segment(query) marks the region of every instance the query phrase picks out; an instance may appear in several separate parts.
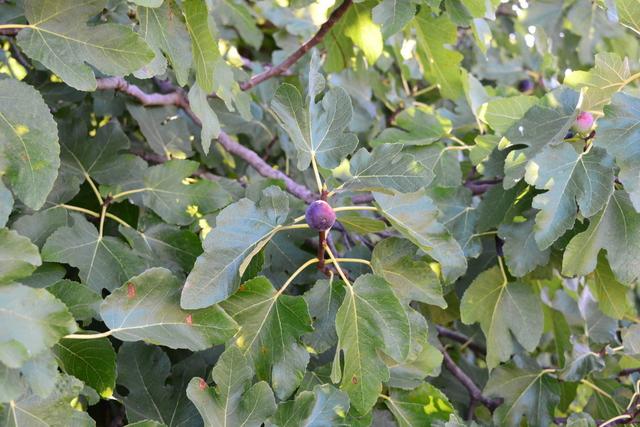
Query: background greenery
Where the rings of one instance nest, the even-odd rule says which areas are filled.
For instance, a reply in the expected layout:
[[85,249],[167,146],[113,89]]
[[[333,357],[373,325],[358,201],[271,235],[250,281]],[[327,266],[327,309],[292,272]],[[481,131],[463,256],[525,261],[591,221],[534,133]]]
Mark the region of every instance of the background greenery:
[[[597,425],[634,424],[640,416],[640,331],[637,314],[640,247],[640,118],[639,67],[640,1],[526,0],[499,2],[495,0],[320,0],[0,0],[0,426],[330,426]],[[306,204],[323,196],[332,204],[339,220],[327,235],[310,230],[303,220]],[[582,111],[597,119],[592,129],[575,129],[576,118]]]

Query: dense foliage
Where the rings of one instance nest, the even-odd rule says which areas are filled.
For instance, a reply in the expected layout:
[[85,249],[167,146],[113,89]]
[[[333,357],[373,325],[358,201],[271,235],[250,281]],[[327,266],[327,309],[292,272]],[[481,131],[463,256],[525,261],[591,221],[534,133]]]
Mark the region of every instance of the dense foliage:
[[602,426],[640,422],[640,333],[637,285],[640,275],[640,43],[639,0],[347,0],[105,0],[0,0],[0,426],[380,426],[547,425]]

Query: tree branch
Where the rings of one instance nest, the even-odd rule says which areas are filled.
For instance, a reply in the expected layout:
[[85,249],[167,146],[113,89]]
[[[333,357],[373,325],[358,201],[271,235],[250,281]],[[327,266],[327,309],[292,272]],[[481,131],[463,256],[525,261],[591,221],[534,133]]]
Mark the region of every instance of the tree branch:
[[[121,77],[106,77],[98,80],[97,89],[102,90],[111,89],[125,93],[135,98],[144,106],[174,105],[184,110],[192,119],[196,123],[201,127],[201,122],[191,109],[187,98],[182,88],[175,88],[173,92],[168,92],[171,85],[164,84],[163,91],[169,93],[146,93],[137,86],[131,84]],[[229,153],[234,154],[246,161],[262,176],[284,181],[287,191],[308,203],[317,199],[317,195],[303,185],[296,182],[284,173],[273,168],[252,150],[236,142],[226,132],[219,132],[218,141]],[[284,73],[311,49],[322,41],[327,33],[338,21],[352,4],[352,0],[344,0],[342,4],[332,12],[327,20],[313,37],[302,45],[281,63],[254,76],[249,80],[240,84],[241,90],[249,90],[264,81]]]
[[[218,141],[229,153],[234,154],[247,162],[262,176],[284,181],[287,191],[306,202],[311,202],[317,198],[315,194],[305,186],[297,183],[287,175],[280,171],[275,169],[263,160],[257,153],[233,140],[226,132],[219,132]],[[123,77],[109,77],[98,80],[97,89],[102,90],[112,89],[126,94],[136,99],[145,106],[174,105],[184,110],[192,119],[196,123],[201,127],[201,122],[191,109],[186,95],[182,89],[177,89],[173,92],[164,94],[158,93],[147,93],[135,85],[128,83]]]
[[467,390],[471,400],[470,405],[474,405],[474,402],[479,402],[489,409],[492,412],[500,405],[502,404],[502,400],[489,398],[483,395],[481,390],[473,381],[454,361],[445,349],[441,349],[446,367]]
[[458,332],[436,324],[436,328],[439,336],[455,341],[462,344],[477,353],[482,355],[486,355],[486,348],[483,346],[472,341],[470,337]]
[[332,12],[327,21],[323,23],[317,33],[310,39],[302,45],[281,63],[262,72],[252,77],[247,81],[240,84],[241,90],[248,90],[252,88],[266,80],[284,73],[311,49],[321,42],[329,31],[338,21],[344,14],[352,4],[352,0],[344,0],[342,4]]

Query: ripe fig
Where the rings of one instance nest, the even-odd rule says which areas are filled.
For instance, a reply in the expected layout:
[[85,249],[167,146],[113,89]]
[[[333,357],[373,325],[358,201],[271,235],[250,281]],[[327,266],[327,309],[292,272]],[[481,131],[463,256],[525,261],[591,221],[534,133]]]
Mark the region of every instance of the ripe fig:
[[534,83],[531,80],[527,79],[523,79],[525,80],[520,80],[517,87],[520,92],[527,93],[533,91],[534,87]]
[[588,132],[592,127],[594,122],[594,118],[592,114],[588,112],[580,112],[577,117],[573,127],[577,132],[584,133]]
[[316,200],[309,205],[305,213],[305,218],[308,225],[313,229],[319,231],[325,231],[330,229],[335,222],[336,218],[335,212],[327,202],[322,200]]

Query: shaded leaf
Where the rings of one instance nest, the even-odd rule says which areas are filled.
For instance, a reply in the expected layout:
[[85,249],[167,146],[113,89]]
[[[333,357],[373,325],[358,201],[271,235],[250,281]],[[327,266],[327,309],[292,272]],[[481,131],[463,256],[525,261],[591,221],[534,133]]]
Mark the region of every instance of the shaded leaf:
[[486,123],[499,134],[504,134],[511,126],[522,118],[528,110],[538,102],[538,99],[532,96],[521,95],[507,98],[498,98],[490,100],[481,107],[479,115],[480,119]]
[[180,308],[179,299],[181,284],[168,269],[160,268],[152,268],[139,275],[132,278],[106,298],[100,308],[101,317],[115,337],[123,341],[142,341],[174,348],[186,348],[193,351],[206,349],[216,344],[222,343],[233,335],[237,328],[235,322],[218,306],[197,310],[184,310]]
[[508,360],[516,349],[515,339],[528,351],[533,351],[539,343],[543,330],[543,316],[541,303],[539,298],[528,284],[517,282],[508,282],[498,267],[494,267],[480,274],[465,292],[462,299],[460,309],[462,323],[469,324],[479,322],[487,340],[487,364],[489,369],[493,369],[501,362]]
[[623,319],[626,314],[630,314],[634,312],[629,297],[630,288],[617,281],[603,253],[601,253],[598,258],[597,266],[593,273],[586,277],[586,282],[597,301],[601,311],[608,316],[617,319]]
[[417,301],[446,308],[447,304],[443,297],[442,287],[437,276],[431,269],[427,262],[414,259],[418,248],[407,240],[396,238],[389,238],[381,241],[374,248],[371,258],[372,268],[374,273],[385,279],[392,287],[396,295],[404,302]]
[[11,427],[34,426],[56,426],[71,425],[81,427],[88,427],[96,424],[88,414],[77,410],[71,405],[72,400],[77,398],[83,387],[82,382],[71,376],[63,375],[57,382],[53,392],[43,399],[32,393],[25,394],[13,402],[11,407],[4,407],[0,413],[0,423],[4,426]]
[[123,399],[128,421],[133,422],[149,419],[157,421],[168,427],[199,425],[198,415],[196,409],[186,397],[185,392],[190,377],[177,370],[177,364],[172,368],[169,358],[159,347],[146,345],[142,343],[124,343],[118,350],[117,366],[118,372],[117,383],[127,388],[128,394]]
[[127,108],[140,127],[140,129],[151,149],[156,153],[167,158],[182,158],[187,157],[192,154],[190,138],[190,134],[185,117],[178,115],[178,111],[176,107],[171,106],[147,107],[135,104],[127,104]]
[[[62,337],[73,332],[77,329],[77,325],[65,305],[44,289],[35,289],[19,284],[0,286],[0,323],[4,326],[0,331],[0,362],[12,368],[17,368],[23,365],[28,359],[37,355],[50,348]],[[34,306],[39,308],[33,311]]]
[[64,303],[77,321],[88,321],[97,316],[102,298],[99,294],[87,286],[80,283],[69,280],[60,280],[46,288],[49,292]]
[[306,302],[302,297],[285,295],[277,291],[265,277],[258,277],[247,282],[230,298],[222,302],[221,306],[230,314],[241,328],[234,338],[235,343],[242,353],[256,368],[256,373],[259,379],[270,380],[277,396],[282,399],[288,397],[299,385],[303,377],[309,358],[308,352],[300,342],[300,336],[312,331],[311,320]]
[[16,196],[29,207],[38,209],[44,204],[58,174],[60,146],[59,148],[57,126],[41,95],[31,86],[13,79],[1,79],[0,84],[0,175],[6,175],[7,182]]
[[189,383],[187,390],[187,395],[199,411],[207,426],[236,426],[259,427],[270,416],[276,411],[276,404],[271,390],[266,382],[261,381],[251,386],[254,370],[240,350],[235,347],[229,347],[221,357],[212,372],[212,377],[216,384],[216,387],[209,387],[203,378],[193,378]]
[[100,235],[99,231],[83,217],[75,215],[73,219],[73,226],[61,227],[48,238],[42,250],[43,261],[62,262],[78,268],[80,277],[83,283],[100,293],[103,288],[112,290],[119,286],[130,277],[140,272],[143,266],[140,259],[121,240],[114,237]]
[[554,420],[553,414],[555,405],[559,402],[559,386],[557,380],[549,376],[549,371],[527,368],[519,368],[511,364],[499,367],[492,372],[483,393],[489,396],[497,396],[504,399],[504,403],[498,407],[494,414],[494,421],[500,425],[519,425],[525,415],[529,425],[550,425]]
[[149,267],[164,267],[178,274],[191,270],[196,259],[202,252],[202,243],[196,234],[188,230],[181,229],[178,227],[162,223],[157,223],[145,228],[142,232],[132,228],[120,227],[120,233],[126,238],[138,255],[145,259]]
[[441,223],[437,221],[438,211],[432,200],[421,192],[398,194],[390,196],[379,193],[374,194],[375,199],[381,209],[384,216],[395,226],[398,231],[441,264],[445,281],[451,282],[463,274],[467,266],[466,260],[460,246]]
[[[389,371],[377,352],[381,351],[397,361],[403,361],[408,356],[410,345],[410,333],[409,320],[401,303],[395,295],[390,285],[383,278],[373,275],[367,274],[360,276],[347,291],[343,302],[336,315],[336,326],[338,337],[338,344],[331,377],[334,382],[341,381],[341,389],[348,393],[353,407],[360,413],[367,413],[375,403],[382,388],[382,382],[389,380]],[[340,366],[340,353],[344,354],[344,368]]]
[[199,256],[193,269],[187,278],[181,297],[181,305],[185,308],[202,308],[224,300],[234,293],[240,283],[240,279],[251,258],[264,246],[286,219],[289,209],[288,199],[284,192],[274,186],[265,190],[263,200],[257,205],[249,199],[242,199],[222,210],[216,219],[216,226],[207,236],[204,243],[204,254]]
[[188,225],[196,219],[193,212],[208,213],[222,208],[231,202],[231,195],[216,182],[202,179],[192,183],[186,179],[195,173],[199,166],[198,162],[183,160],[171,160],[162,164],[151,167],[146,171],[144,179],[145,189],[143,196],[144,204],[152,209],[167,222],[180,225]]
[[[382,143],[400,143],[406,145],[429,145],[443,137],[451,130],[450,125],[446,123],[441,119],[427,110],[420,108],[407,108],[399,113],[394,120],[395,127],[390,127],[385,129],[376,137],[375,144]],[[399,3],[397,0],[393,0]]]
[[383,36],[385,39],[396,33],[404,28],[414,16],[416,12],[416,5],[414,1],[390,0],[384,0],[373,8],[372,13],[373,21],[381,25]]
[[508,152],[505,162],[504,171],[505,175],[504,182],[505,190],[513,187],[524,175],[527,164],[548,145],[555,145],[561,143],[574,122],[578,112],[576,108],[579,101],[579,94],[567,88],[561,88],[547,94],[540,103],[528,109],[523,118],[514,123],[505,133],[508,143],[500,148],[514,147]]
[[516,277],[522,277],[539,267],[548,264],[551,248],[540,250],[534,238],[534,219],[530,218],[523,222],[504,223],[499,226],[498,235],[504,242],[503,250],[505,261],[510,273]]
[[285,83],[278,88],[272,101],[271,106],[282,128],[287,132],[297,151],[298,158],[297,166],[299,170],[306,170],[314,157],[321,167],[332,168],[337,167],[340,161],[355,150],[358,142],[356,135],[345,131],[351,119],[352,111],[351,99],[345,90],[339,87],[332,88],[324,96],[321,102],[316,104],[314,99],[310,98],[304,101],[301,94],[295,86]]
[[640,135],[639,131],[635,128],[640,120],[640,99],[622,92],[613,96],[611,104],[604,107],[605,116],[598,120],[598,127],[594,145],[598,147],[603,147],[614,157],[619,168],[618,178],[624,186],[625,191],[629,193],[630,198],[636,211],[640,211],[640,153],[636,152],[635,143]]
[[19,279],[30,275],[42,262],[38,249],[27,237],[23,237],[15,231],[4,228],[0,228],[0,285],[10,283]]
[[400,427],[409,427],[421,425],[431,425],[438,420],[446,421],[455,410],[444,393],[428,383],[424,383],[413,390],[408,391],[397,389],[392,389],[389,395],[384,398],[384,403],[394,415],[397,422]]
[[349,399],[347,394],[328,384],[314,386],[313,391],[303,391],[297,394],[296,399],[279,403],[276,413],[270,418],[266,424],[269,427],[286,427],[290,426],[309,427],[321,427],[333,425],[341,425],[349,409]]
[[362,191],[367,190],[388,191],[392,189],[402,192],[408,192],[415,191],[429,184],[433,178],[433,174],[420,165],[412,155],[403,152],[400,144],[384,144],[376,147],[370,152],[363,148],[357,151],[350,160],[350,177],[341,186],[346,189]]
[[0,227],[4,227],[6,224],[13,208],[14,201],[13,196],[11,192],[4,184],[0,179]]
[[337,340],[337,335],[335,327],[335,317],[339,307],[344,299],[345,292],[344,283],[339,280],[318,280],[311,289],[304,294],[304,298],[307,304],[310,316],[313,320],[313,331],[303,335],[304,342],[319,354],[326,351],[336,344]]
[[110,342],[107,338],[101,338],[97,339],[62,339],[54,346],[54,350],[58,363],[63,371],[81,380],[87,385],[93,388],[104,398],[110,398],[115,390],[116,370],[116,355]]
[[541,210],[536,215],[534,230],[536,242],[541,249],[546,249],[574,225],[578,207],[584,217],[590,217],[597,213],[607,202],[613,192],[614,168],[613,160],[604,150],[593,147],[585,152],[578,152],[570,144],[562,144],[555,146],[548,146],[532,160],[527,165],[525,178],[527,182],[539,189],[549,190],[534,197],[533,207]]
[[593,271],[596,267],[598,255],[602,249],[606,250],[609,264],[617,279],[623,283],[634,283],[640,275],[640,265],[635,261],[640,253],[640,218],[632,205],[628,195],[623,191],[619,190],[614,192],[602,211],[590,219],[589,226],[585,231],[573,237],[567,246],[563,256],[562,273],[569,276],[585,275]]

